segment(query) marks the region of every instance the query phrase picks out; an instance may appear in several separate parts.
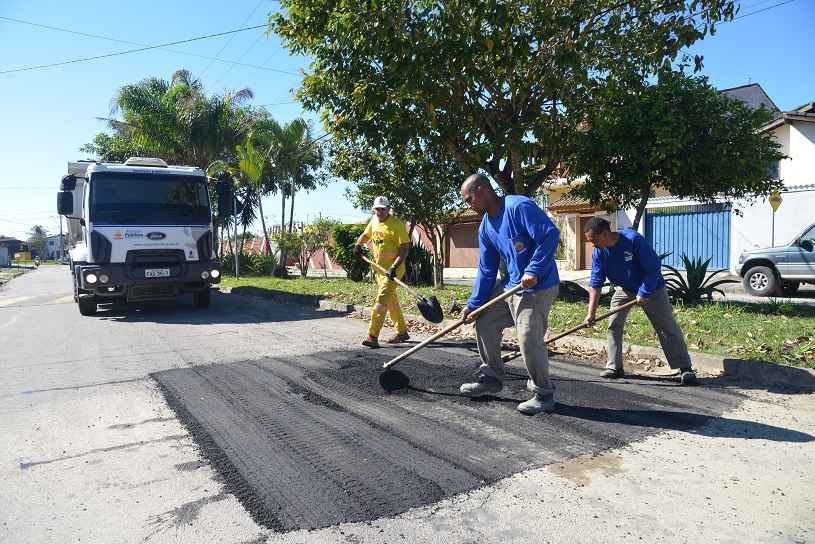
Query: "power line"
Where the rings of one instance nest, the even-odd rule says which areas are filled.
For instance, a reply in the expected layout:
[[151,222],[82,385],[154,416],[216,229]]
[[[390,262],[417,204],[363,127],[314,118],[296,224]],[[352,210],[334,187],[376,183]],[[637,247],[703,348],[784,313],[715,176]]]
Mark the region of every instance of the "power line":
[[[241,24],[241,26],[245,25],[254,14],[263,2],[263,0],[259,0],[254,9],[250,13],[244,20]],[[216,54],[214,59],[217,59],[223,51],[227,48],[234,38],[233,34],[227,41],[219,50]],[[199,76],[199,79],[203,77],[203,76],[213,64],[214,60],[211,60],[207,65],[201,72]]]
[[[0,75],[5,74],[36,70],[84,62],[94,60],[119,56],[151,50],[164,48],[170,46],[193,42],[202,40],[266,27],[266,25],[256,25],[218,33],[150,46],[107,54],[41,65],[29,66],[21,68],[0,71]],[[257,67],[260,69],[291,75],[299,76],[301,74],[278,69],[263,67]]]
[[[118,39],[113,37],[83,32],[65,28],[52,26],[14,18],[0,16],[0,20],[12,22],[80,36],[129,45],[133,45],[143,47],[149,47],[149,44]],[[234,60],[223,59],[191,52],[161,47],[161,49],[167,51],[178,54],[234,65],[265,70],[270,70],[265,66],[266,62],[259,65],[255,64],[245,63]]]
[[[796,0],[787,0],[782,2],[751,12],[738,16],[733,18],[732,22],[733,21],[740,19],[759,13],[778,7],[791,3]],[[759,2],[757,5],[765,2]]]

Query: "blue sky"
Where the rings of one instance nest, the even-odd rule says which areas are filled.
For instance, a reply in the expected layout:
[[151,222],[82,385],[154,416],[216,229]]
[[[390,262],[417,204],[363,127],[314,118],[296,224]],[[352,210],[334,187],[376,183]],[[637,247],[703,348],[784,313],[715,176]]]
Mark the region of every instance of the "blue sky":
[[[109,116],[112,97],[120,86],[154,76],[168,79],[175,70],[185,67],[201,78],[208,93],[247,87],[254,91],[256,104],[269,104],[268,109],[282,123],[301,115],[316,121],[314,116],[289,103],[300,77],[276,72],[206,60],[189,54],[211,56],[293,72],[307,66],[308,59],[291,57],[274,36],[266,37],[261,29],[172,47],[176,52],[157,50],[39,70],[0,74],[0,156],[5,169],[0,181],[0,235],[23,237],[33,224],[42,224],[53,233],[59,230],[54,201],[59,179],[66,171],[66,161],[83,158],[78,149],[106,126],[95,118]],[[744,0],[742,14],[767,8],[771,9],[720,26],[718,33],[695,46],[690,52],[705,55],[705,74],[720,89],[757,81],[782,110],[815,100],[815,70],[811,70],[815,0],[796,0],[784,5],[772,7],[785,0]],[[278,3],[267,0],[182,0],[127,2],[92,0],[1,0],[0,16],[147,44],[163,43],[265,23],[268,12],[278,9]],[[122,51],[133,46],[0,20],[0,71]],[[337,182],[312,194],[297,196],[295,218],[304,221],[318,213],[346,221],[364,218],[368,213],[354,210],[344,197],[345,184]],[[269,220],[279,220],[279,202],[273,198],[263,204]],[[315,133],[323,133],[317,123]]]

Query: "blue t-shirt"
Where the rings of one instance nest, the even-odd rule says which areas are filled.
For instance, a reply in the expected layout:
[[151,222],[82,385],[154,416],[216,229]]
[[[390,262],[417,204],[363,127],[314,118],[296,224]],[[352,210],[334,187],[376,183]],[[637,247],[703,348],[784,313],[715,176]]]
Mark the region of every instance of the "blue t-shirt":
[[652,295],[656,290],[665,287],[665,282],[661,273],[661,263],[660,259],[641,234],[633,230],[627,229],[618,232],[619,236],[618,242],[613,246],[601,249],[595,248],[592,254],[592,267],[589,285],[594,288],[602,287],[607,277],[610,282],[628,291],[637,291],[638,295],[646,298]]
[[507,266],[508,275],[504,283],[504,288],[511,288],[519,284],[524,274],[528,273],[537,277],[538,282],[530,291],[548,288],[560,283],[554,257],[560,234],[558,230],[543,210],[528,197],[516,195],[510,195],[503,198],[497,215],[494,219],[485,213],[479,229],[480,256],[478,270],[472,293],[467,303],[469,309],[476,309],[488,301],[494,290],[500,261],[502,257]]

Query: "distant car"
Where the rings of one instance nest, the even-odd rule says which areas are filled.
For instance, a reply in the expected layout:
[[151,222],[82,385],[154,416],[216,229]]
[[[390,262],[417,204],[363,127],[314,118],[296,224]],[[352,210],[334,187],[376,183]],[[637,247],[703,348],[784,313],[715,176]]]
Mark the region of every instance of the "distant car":
[[738,268],[745,290],[754,296],[766,296],[793,295],[803,283],[815,284],[815,223],[806,228],[787,245],[746,251],[741,254]]

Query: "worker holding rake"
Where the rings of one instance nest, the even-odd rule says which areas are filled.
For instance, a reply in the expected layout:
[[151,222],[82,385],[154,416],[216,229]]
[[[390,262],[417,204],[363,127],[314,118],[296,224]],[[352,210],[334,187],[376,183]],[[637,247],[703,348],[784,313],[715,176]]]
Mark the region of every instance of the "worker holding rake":
[[[681,385],[694,385],[697,381],[683,333],[674,317],[661,272],[661,261],[642,235],[633,230],[611,231],[609,222],[599,217],[592,217],[584,226],[584,238],[594,245],[590,282],[590,299],[585,324],[589,326],[593,325],[602,287],[607,277],[617,287],[611,301],[611,310],[636,299],[641,306],[656,332],[670,367],[678,370]],[[608,325],[608,357],[606,368],[600,376],[612,379],[623,377],[623,344],[624,325],[630,308],[625,308],[614,315]]]
[[389,343],[400,343],[409,339],[406,322],[402,313],[396,293],[397,284],[392,279],[396,277],[401,278],[405,273],[405,262],[410,248],[409,237],[404,223],[391,214],[390,203],[386,197],[380,196],[374,200],[373,209],[374,214],[356,243],[355,251],[358,256],[363,256],[363,245],[370,240],[375,263],[387,270],[387,276],[375,274],[378,287],[377,297],[373,308],[367,337],[361,344],[371,348],[379,348],[378,337],[388,312],[396,327],[397,333],[385,341]]
[[[554,258],[559,238],[559,231],[541,208],[532,200],[525,196],[513,195],[498,197],[487,177],[481,174],[472,174],[461,186],[460,195],[466,204],[483,216],[479,230],[479,265],[472,293],[463,312],[463,318],[501,293],[520,284],[524,288],[507,299],[506,303],[495,304],[486,309],[475,321],[476,338],[481,361],[476,382],[463,384],[460,389],[462,394],[475,397],[499,392],[503,388],[504,364],[501,355],[501,342],[504,329],[515,325],[521,353],[530,377],[526,387],[534,394],[531,399],[518,405],[518,411],[530,415],[555,410],[554,389],[549,374],[548,350],[544,338],[547,329],[549,312],[558,292],[559,277]],[[499,263],[503,259],[507,267],[507,277],[503,282],[496,284]]]

